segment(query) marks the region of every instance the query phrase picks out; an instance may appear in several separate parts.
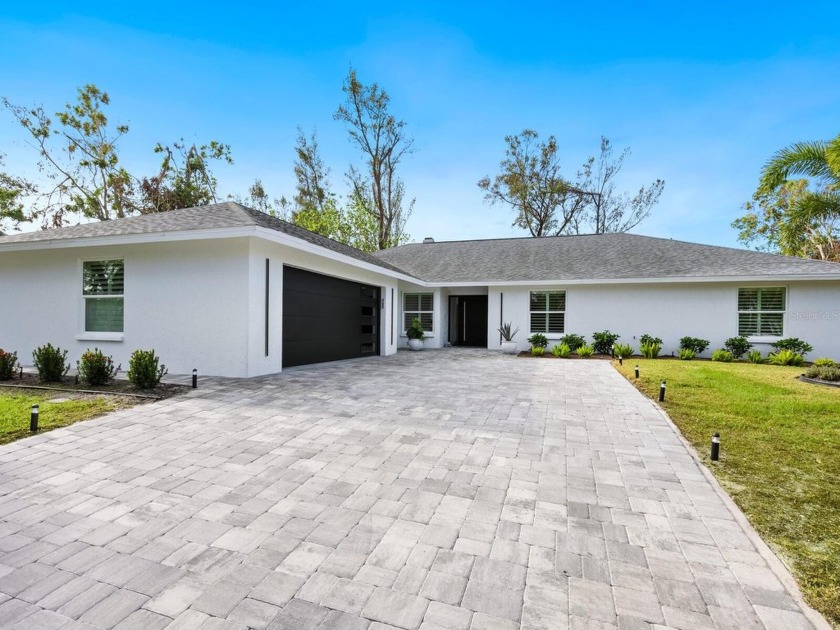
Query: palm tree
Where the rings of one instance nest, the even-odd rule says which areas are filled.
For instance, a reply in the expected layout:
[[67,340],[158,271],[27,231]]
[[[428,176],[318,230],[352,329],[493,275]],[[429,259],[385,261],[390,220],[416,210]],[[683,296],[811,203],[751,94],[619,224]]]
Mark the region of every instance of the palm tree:
[[789,176],[796,175],[815,179],[815,189],[806,189],[792,201],[790,207],[778,227],[779,244],[785,253],[799,252],[810,257],[840,262],[840,135],[828,142],[821,141],[796,143],[775,153],[764,167],[758,191],[758,195],[770,195],[777,192],[789,182]]

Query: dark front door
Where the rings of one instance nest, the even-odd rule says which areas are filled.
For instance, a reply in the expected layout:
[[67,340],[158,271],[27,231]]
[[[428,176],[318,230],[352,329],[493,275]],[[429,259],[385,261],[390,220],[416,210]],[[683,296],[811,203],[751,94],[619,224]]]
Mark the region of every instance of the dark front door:
[[283,267],[283,367],[368,356],[379,355],[379,335],[380,289],[375,287],[289,267]]
[[455,344],[460,346],[487,347],[488,343],[488,297],[483,295],[475,296],[457,296],[457,314]]

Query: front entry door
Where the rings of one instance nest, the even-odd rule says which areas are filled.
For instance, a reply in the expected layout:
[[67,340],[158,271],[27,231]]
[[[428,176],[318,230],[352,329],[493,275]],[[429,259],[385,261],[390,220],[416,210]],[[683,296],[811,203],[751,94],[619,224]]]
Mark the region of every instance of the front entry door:
[[457,298],[458,309],[456,344],[462,346],[482,347],[486,348],[488,344],[488,297],[483,295],[475,296],[461,296]]

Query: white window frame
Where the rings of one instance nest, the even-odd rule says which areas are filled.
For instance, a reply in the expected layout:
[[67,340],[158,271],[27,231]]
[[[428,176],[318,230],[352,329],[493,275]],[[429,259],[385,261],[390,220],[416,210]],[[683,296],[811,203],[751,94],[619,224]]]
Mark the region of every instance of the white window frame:
[[[78,329],[80,333],[75,336],[76,340],[91,341],[123,341],[125,326],[125,284],[121,295],[84,295],[84,263],[112,261],[122,261],[124,278],[126,269],[124,257],[116,255],[114,256],[104,256],[81,258],[78,265],[78,283],[80,300],[79,305]],[[123,299],[123,331],[86,331],[86,315],[88,299]]]
[[[402,320],[402,335],[405,336],[407,331],[405,327],[406,317],[409,313],[412,314],[412,318],[424,314],[429,314],[432,321],[432,325],[430,330],[424,329],[424,333],[428,336],[434,335],[435,331],[435,292],[423,291],[409,291],[403,293],[402,298],[403,315]],[[406,305],[407,297],[415,295],[420,296],[431,296],[431,310],[407,310]],[[422,307],[422,304],[417,305]]]
[[[775,286],[742,286],[737,288],[736,295],[736,303],[737,315],[736,326],[737,334],[741,337],[741,329],[740,320],[742,314],[756,314],[759,318],[759,323],[758,328],[760,331],[760,318],[762,314],[782,314],[782,329],[780,335],[744,335],[749,341],[759,343],[766,342],[770,343],[785,337],[786,319],[786,315],[788,303],[789,289],[786,285],[777,285]],[[766,290],[777,290],[780,289],[784,292],[784,310],[741,310],[739,305],[740,301],[740,292],[743,290],[759,290],[759,306],[761,298],[761,291]]]
[[[551,338],[559,338],[566,334],[566,321],[567,303],[568,295],[566,289],[542,289],[538,290],[533,290],[529,291],[529,307],[528,318],[529,330],[532,326],[532,314],[537,313],[546,315],[546,329],[548,326],[549,316],[552,314],[563,314],[563,330],[559,332],[548,332],[545,330],[530,330],[530,334],[541,334]],[[534,293],[539,293],[546,294],[546,310],[537,310],[535,311],[531,309],[531,298]],[[562,293],[564,310],[550,310],[550,293]]]

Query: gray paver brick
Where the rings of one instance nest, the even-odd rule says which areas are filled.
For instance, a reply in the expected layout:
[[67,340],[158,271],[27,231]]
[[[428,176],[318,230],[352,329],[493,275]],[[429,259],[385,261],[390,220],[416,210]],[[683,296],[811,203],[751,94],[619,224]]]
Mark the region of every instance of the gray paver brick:
[[89,623],[107,628],[113,627],[137,610],[147,601],[148,597],[128,590],[119,589],[114,592],[91,608],[80,617],[80,621]]
[[[41,607],[40,620],[46,628],[66,613],[74,620],[124,596],[113,587],[152,597],[120,623],[153,626],[171,617],[174,630],[245,628],[244,621],[279,629],[366,627],[370,622],[358,616],[377,597],[433,596],[422,622],[425,628],[505,630],[511,627],[587,630],[649,630],[651,624],[764,630],[808,624],[795,597],[789,594],[662,415],[605,362],[522,361],[486,351],[453,349],[317,366],[254,379],[205,379],[201,390],[185,396],[135,408],[0,447],[0,626],[21,625]],[[366,603],[345,597],[340,605],[353,614],[320,605],[341,578],[347,589],[374,593]],[[372,621],[375,630],[401,626],[396,619]],[[75,620],[65,630],[90,628]],[[445,604],[462,595],[460,607]]]
[[363,616],[369,619],[407,629],[415,629],[419,627],[428,606],[429,601],[420,597],[405,594],[383,588],[377,588],[366,604],[362,612]]

